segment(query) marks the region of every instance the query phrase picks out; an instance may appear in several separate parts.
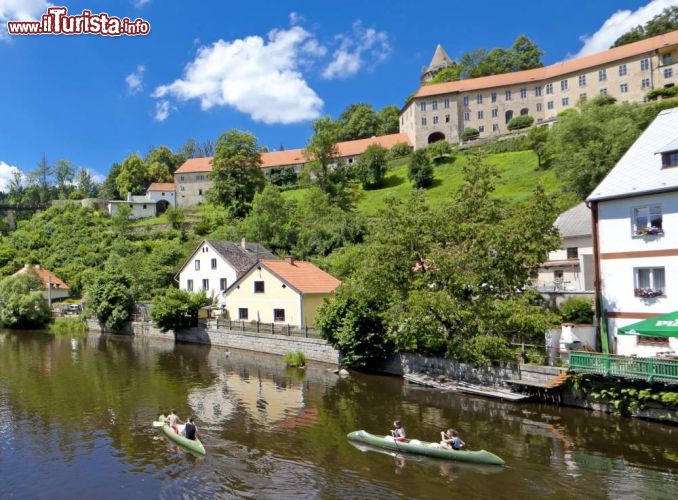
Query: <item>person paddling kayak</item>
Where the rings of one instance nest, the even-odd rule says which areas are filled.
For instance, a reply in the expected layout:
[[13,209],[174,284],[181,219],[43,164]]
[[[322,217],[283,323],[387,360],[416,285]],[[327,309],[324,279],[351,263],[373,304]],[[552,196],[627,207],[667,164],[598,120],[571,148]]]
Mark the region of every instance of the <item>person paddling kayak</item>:
[[198,429],[194,422],[194,419],[191,415],[187,420],[183,431],[184,435],[187,439],[192,440],[201,439],[199,434]]
[[183,423],[179,417],[176,413],[176,410],[172,409],[168,417],[167,418],[167,423],[178,435],[179,431],[178,425],[182,423]]
[[406,440],[406,432],[400,421],[396,420],[393,424],[393,429],[391,430],[391,434],[394,439],[399,442],[402,442]]
[[440,443],[440,447],[448,449],[460,450],[466,445],[459,436],[456,430],[452,429],[448,429],[447,431],[441,431],[441,435],[442,439]]

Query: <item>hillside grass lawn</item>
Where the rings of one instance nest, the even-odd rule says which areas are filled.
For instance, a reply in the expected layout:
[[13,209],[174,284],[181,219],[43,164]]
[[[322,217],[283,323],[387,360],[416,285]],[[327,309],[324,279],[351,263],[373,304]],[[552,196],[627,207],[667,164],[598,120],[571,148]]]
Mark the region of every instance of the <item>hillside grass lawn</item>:
[[[527,199],[537,185],[541,185],[547,193],[560,197],[562,184],[554,170],[539,170],[536,154],[532,150],[487,155],[485,161],[497,167],[501,175],[495,192],[498,197],[517,201]],[[383,188],[366,191],[359,188],[358,210],[368,215],[372,215],[385,205],[385,199],[390,195],[400,198],[407,197],[413,189],[407,177],[407,165],[410,157],[390,161]],[[465,155],[458,155],[434,167],[435,179],[432,187],[426,190],[428,200],[432,206],[439,206],[449,199],[451,194],[463,181],[462,169],[468,160]],[[300,200],[308,189],[297,189],[282,193],[286,198]]]

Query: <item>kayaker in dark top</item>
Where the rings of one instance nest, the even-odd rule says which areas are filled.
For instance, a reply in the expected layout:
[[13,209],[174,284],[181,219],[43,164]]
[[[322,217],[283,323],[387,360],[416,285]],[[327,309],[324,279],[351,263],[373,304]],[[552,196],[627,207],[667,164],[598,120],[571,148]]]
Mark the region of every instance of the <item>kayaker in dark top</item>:
[[195,440],[199,436],[198,432],[197,427],[194,423],[193,417],[192,416],[187,419],[187,421],[185,425],[184,432],[186,438],[191,440]]
[[393,425],[393,429],[391,430],[391,434],[393,438],[400,442],[402,442],[406,440],[406,433],[404,428],[399,420],[396,420]]
[[448,449],[461,450],[465,445],[465,444],[458,435],[457,431],[453,429],[449,429],[445,432],[441,431],[441,435],[442,439],[440,443],[441,447]]

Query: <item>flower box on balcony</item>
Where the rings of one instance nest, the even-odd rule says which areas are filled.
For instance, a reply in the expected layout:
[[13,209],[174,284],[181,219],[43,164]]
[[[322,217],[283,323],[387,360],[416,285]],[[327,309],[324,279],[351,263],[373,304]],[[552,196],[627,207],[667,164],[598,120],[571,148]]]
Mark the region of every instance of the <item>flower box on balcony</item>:
[[664,231],[661,227],[652,226],[648,227],[642,227],[637,229],[634,236],[659,236],[664,235]]
[[633,291],[635,296],[641,298],[653,298],[658,297],[663,295],[663,291],[659,290],[655,290],[648,288],[637,288]]

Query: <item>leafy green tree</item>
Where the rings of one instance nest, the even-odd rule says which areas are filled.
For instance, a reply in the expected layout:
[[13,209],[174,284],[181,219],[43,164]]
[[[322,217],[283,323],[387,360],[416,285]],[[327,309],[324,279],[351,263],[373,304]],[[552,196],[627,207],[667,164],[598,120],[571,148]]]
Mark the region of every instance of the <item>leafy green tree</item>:
[[111,220],[113,228],[117,231],[120,235],[125,236],[127,235],[131,226],[131,222],[132,210],[127,204],[122,203],[118,205],[116,212],[112,215]]
[[461,136],[462,141],[467,141],[475,139],[479,136],[479,132],[477,128],[468,127],[463,130]]
[[426,188],[432,185],[434,178],[434,174],[433,167],[425,149],[417,149],[412,155],[408,167],[408,177],[414,188]]
[[162,332],[173,331],[175,332],[192,327],[197,326],[198,312],[201,308],[211,305],[214,301],[207,297],[204,291],[195,294],[187,291],[183,291],[171,286],[162,295],[158,295],[152,300],[151,316]]
[[42,291],[42,282],[35,272],[28,272],[6,277],[0,281],[0,327],[17,329],[40,328],[47,324],[51,317],[48,305]]
[[389,105],[384,107],[379,111],[378,116],[379,124],[376,135],[380,136],[383,135],[398,133],[399,131],[399,117],[400,109],[394,105]]
[[[186,157],[181,153],[177,154],[173,153],[171,149],[166,146],[160,146],[151,149],[144,159],[149,168],[149,176],[156,172],[164,174],[167,172],[169,174],[159,178],[151,177],[149,182],[168,182],[172,180],[172,175],[179,166],[184,163]],[[151,168],[151,165],[156,164],[164,165],[164,169],[159,167]]]
[[251,208],[251,203],[256,193],[262,190],[265,185],[265,177],[261,170],[261,160],[256,138],[251,134],[234,129],[221,135],[217,141],[215,153],[212,162],[212,170],[209,176],[213,182],[213,187],[208,193],[211,201],[226,207],[232,217],[244,217]]
[[639,25],[633,28],[619,37],[614,43],[611,48],[639,41],[644,39],[678,30],[678,6],[672,6],[666,8],[661,12],[648,21],[643,26]]
[[297,230],[293,221],[293,215],[295,210],[294,203],[286,201],[278,188],[273,185],[267,185],[262,192],[256,194],[254,198],[251,211],[243,222],[242,226],[249,239],[259,242],[268,248],[274,251],[290,252],[296,238]]
[[389,151],[389,159],[393,160],[407,156],[412,153],[413,149],[411,145],[401,142],[400,142],[393,145]]
[[438,163],[451,157],[454,151],[453,147],[448,141],[440,140],[428,145],[425,149],[430,158],[434,163]]
[[134,303],[134,297],[132,291],[133,280],[117,266],[109,266],[103,272],[96,275],[87,289],[86,302],[88,310],[102,323],[108,328],[114,331],[121,330],[125,322],[130,318]]
[[517,130],[529,127],[534,123],[534,117],[527,115],[520,115],[512,118],[507,125],[508,130]]
[[147,166],[142,158],[135,154],[130,154],[122,163],[119,174],[114,178],[118,196],[122,199],[126,199],[127,193],[138,194],[142,194],[147,187]]
[[541,60],[543,53],[536,43],[535,43],[526,36],[521,34],[521,35],[517,37],[512,46],[511,51],[513,58],[512,72],[513,71],[527,70],[544,66]]
[[294,184],[298,181],[298,176],[293,167],[284,167],[278,168],[270,169],[268,173],[269,182],[277,186],[284,186]]
[[23,174],[18,169],[12,171],[10,177],[8,189],[8,198],[10,202],[15,203],[20,203],[22,199],[24,191],[23,180]]
[[372,105],[361,103],[349,105],[338,118],[338,125],[339,129],[337,138],[342,141],[347,141],[371,137],[376,135],[380,126],[380,117],[375,111]]
[[185,221],[185,214],[182,208],[174,208],[170,206],[165,212],[165,216],[171,227],[176,230],[180,230],[182,228]]
[[549,153],[547,145],[548,141],[549,131],[548,127],[533,127],[528,133],[528,139],[529,147],[534,151],[537,156],[539,168],[544,168],[549,160]]
[[371,144],[360,157],[354,167],[356,176],[361,183],[364,189],[373,189],[379,187],[383,182],[387,169],[388,150],[378,144]]
[[50,198],[50,176],[52,172],[52,168],[49,163],[46,155],[43,155],[37,165],[36,169],[32,171],[28,174],[27,181],[37,189],[38,199],[33,201],[38,201],[43,203],[48,201]]
[[96,196],[97,190],[97,184],[93,179],[88,169],[81,167],[75,176],[75,181],[77,188],[77,190],[81,193],[83,197],[92,197]]
[[120,174],[122,167],[119,163],[113,163],[109,172],[105,179],[101,185],[98,190],[98,196],[106,200],[112,200],[118,198],[118,189],[116,181],[119,174]]
[[56,162],[52,169],[53,174],[57,184],[58,196],[62,198],[67,198],[69,189],[70,189],[75,173],[75,169],[70,161],[62,159]]

